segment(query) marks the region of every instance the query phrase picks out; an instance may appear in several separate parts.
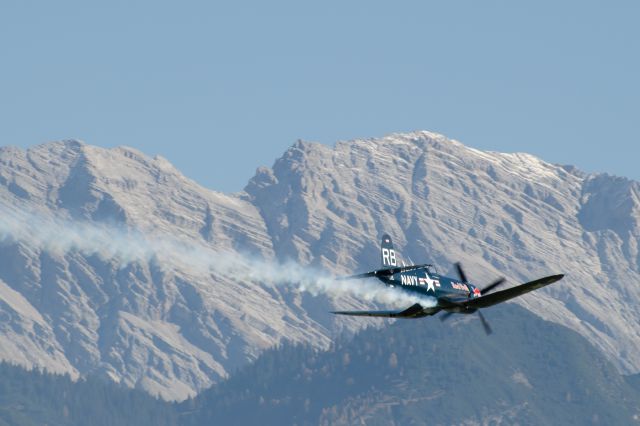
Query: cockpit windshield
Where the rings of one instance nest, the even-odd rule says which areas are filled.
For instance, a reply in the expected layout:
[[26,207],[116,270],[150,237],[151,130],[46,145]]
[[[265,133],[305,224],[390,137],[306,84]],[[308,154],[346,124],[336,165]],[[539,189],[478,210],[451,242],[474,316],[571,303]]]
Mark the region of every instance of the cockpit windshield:
[[430,274],[438,274],[436,267],[433,265],[429,265],[431,264],[427,265],[426,266],[427,272]]

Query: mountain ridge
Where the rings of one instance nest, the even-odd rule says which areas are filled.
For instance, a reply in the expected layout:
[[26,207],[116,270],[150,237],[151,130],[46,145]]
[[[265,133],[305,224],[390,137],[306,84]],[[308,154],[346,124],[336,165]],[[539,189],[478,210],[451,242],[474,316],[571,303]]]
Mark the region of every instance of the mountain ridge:
[[[407,257],[417,261],[427,258],[443,268],[463,259],[470,275],[481,283],[505,272],[512,283],[558,272],[568,272],[567,278],[556,286],[517,301],[538,315],[576,330],[602,351],[625,374],[640,371],[640,313],[633,303],[640,295],[634,284],[638,278],[637,182],[598,174],[586,174],[571,166],[552,165],[528,154],[485,153],[428,131],[336,143],[334,147],[299,141],[269,168],[260,168],[241,193],[225,194],[200,187],[160,157],[152,158],[130,148],[102,149],[74,141],[45,144],[23,151],[12,148],[0,149],[0,205],[11,214],[24,211],[91,224],[112,224],[148,235],[179,235],[186,243],[281,262],[289,260],[338,273],[373,269],[378,263],[378,236],[387,231]],[[4,234],[0,246],[0,280],[4,283],[0,313],[13,319],[0,325],[4,359],[77,375],[97,374],[169,399],[184,399],[220,380],[284,338],[326,347],[335,333],[350,332],[372,322],[333,318],[328,312],[334,308],[364,308],[372,305],[355,297],[327,297],[218,274],[203,278],[184,268],[171,271],[153,259],[122,265],[97,253],[89,256],[78,252],[54,253],[26,241],[13,241]],[[40,325],[34,312],[45,321]]]
[[[507,271],[511,265],[524,262],[528,266],[515,273],[520,282],[553,272],[568,272],[568,279],[594,284],[627,282],[622,291],[637,301],[638,289],[630,284],[637,281],[637,261],[629,262],[637,253],[638,228],[634,217],[627,217],[626,235],[615,235],[607,228],[584,232],[579,220],[587,216],[594,206],[588,202],[595,194],[583,193],[583,183],[597,182],[595,196],[599,196],[598,188],[616,183],[620,179],[604,175],[587,175],[572,167],[554,166],[528,154],[491,154],[465,147],[461,144],[433,134],[420,132],[406,135],[393,135],[375,140],[357,140],[336,144],[330,172],[324,171],[324,175],[331,174],[315,191],[309,189],[314,172],[300,177],[296,185],[321,198],[322,190],[327,194],[323,203],[314,203],[314,208],[328,206],[318,219],[319,223],[336,212],[351,221],[359,211],[370,218],[360,226],[365,230],[349,237],[360,245],[352,248],[358,251],[367,235],[389,232],[400,245],[407,247],[410,258],[419,259],[418,249],[433,246],[437,264],[449,265],[472,254],[471,262],[481,257],[484,271]],[[583,287],[572,289],[579,294],[565,295],[567,302],[556,303],[549,297],[526,297],[517,301],[545,317],[578,329],[605,351],[614,346],[607,327],[608,317],[601,311],[599,319],[591,314],[598,309],[589,298],[594,292]],[[289,155],[293,160],[292,170],[316,170],[321,167],[304,167],[311,157],[323,157],[326,166],[327,148],[301,144],[293,146],[289,151],[312,150],[305,158],[304,152]],[[335,188],[335,183],[352,180],[358,196],[357,186],[366,187],[369,194],[383,195],[381,203],[373,197],[358,204]],[[365,259],[355,256],[351,264],[374,263],[375,250],[370,245]],[[618,330],[634,341],[638,331],[628,329],[627,324],[617,324]],[[298,236],[288,227],[282,227],[285,239],[295,245]],[[637,197],[626,197],[629,216],[636,213]],[[551,257],[564,258],[565,262],[548,262],[540,258],[540,251]],[[421,215],[415,214],[415,205],[421,203],[431,210]],[[620,368],[634,372],[638,367],[614,360]],[[567,284],[563,283],[541,294],[557,294]],[[433,245],[432,236],[442,245],[459,248],[448,251]],[[493,231],[481,233],[491,215]],[[610,216],[618,212],[610,209],[600,209],[600,215]],[[407,232],[422,238],[419,245],[406,236]],[[300,245],[288,251],[303,253],[309,249]],[[495,204],[500,207],[504,215],[495,214]],[[633,187],[633,180],[621,179]],[[367,153],[354,159],[354,153]],[[352,161],[343,164],[350,153]],[[627,322],[625,318],[617,317],[618,322]],[[610,218],[609,225],[620,221]],[[304,241],[307,228],[300,235]],[[627,300],[620,300],[622,310]],[[430,233],[429,229],[437,229],[441,232]],[[568,252],[581,253],[571,257]],[[280,159],[273,167],[277,171]],[[370,211],[382,212],[371,216]],[[392,187],[396,192],[385,191]],[[283,201],[273,204],[283,206]],[[608,297],[601,291],[601,298]],[[400,177],[387,179],[391,175]]]

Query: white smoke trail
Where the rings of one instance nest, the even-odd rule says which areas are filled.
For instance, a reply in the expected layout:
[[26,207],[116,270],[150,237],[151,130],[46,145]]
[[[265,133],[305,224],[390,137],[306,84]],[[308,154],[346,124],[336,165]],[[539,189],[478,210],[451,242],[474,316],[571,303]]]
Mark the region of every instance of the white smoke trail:
[[370,302],[377,302],[400,307],[407,307],[417,302],[426,307],[435,305],[435,299],[384,286],[377,282],[366,280],[350,281],[338,280],[322,271],[291,262],[281,263],[242,254],[217,251],[197,242],[182,240],[172,236],[150,236],[135,230],[80,221],[72,222],[56,218],[0,207],[0,243],[10,241],[20,242],[28,246],[62,255],[71,252],[78,252],[84,255],[96,255],[104,259],[111,260],[123,267],[131,263],[155,261],[167,268],[186,271],[193,275],[206,277],[212,274],[271,286],[288,285],[315,295],[322,294],[332,297],[349,294]]

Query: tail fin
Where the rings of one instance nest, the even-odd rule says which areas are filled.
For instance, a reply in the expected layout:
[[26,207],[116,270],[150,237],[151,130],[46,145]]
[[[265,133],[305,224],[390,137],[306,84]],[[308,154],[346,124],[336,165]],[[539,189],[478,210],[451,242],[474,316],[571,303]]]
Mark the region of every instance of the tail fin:
[[391,238],[388,234],[384,234],[382,238],[381,245],[381,260],[382,268],[396,267],[398,260],[395,252]]

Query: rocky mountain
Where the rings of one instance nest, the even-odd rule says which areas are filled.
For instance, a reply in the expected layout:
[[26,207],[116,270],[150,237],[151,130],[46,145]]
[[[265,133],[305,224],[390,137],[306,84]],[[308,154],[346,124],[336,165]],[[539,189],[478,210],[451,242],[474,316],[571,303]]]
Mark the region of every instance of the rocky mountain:
[[[76,376],[97,375],[171,399],[183,399],[216,382],[283,339],[326,347],[336,333],[353,331],[365,323],[359,319],[330,317],[330,307],[361,308],[368,305],[356,297],[313,295],[260,280],[261,275],[237,274],[234,269],[200,271],[194,265],[204,253],[260,259],[258,272],[274,261],[292,261],[337,273],[377,268],[379,235],[389,232],[406,258],[434,263],[446,273],[454,261],[462,260],[472,281],[482,283],[504,273],[511,284],[562,271],[568,276],[558,284],[519,299],[518,303],[545,319],[564,325],[583,335],[624,374],[640,371],[639,271],[638,182],[607,175],[588,175],[570,166],[552,165],[530,155],[481,152],[436,134],[419,132],[375,139],[340,142],[333,147],[298,141],[270,168],[260,168],[242,193],[223,194],[197,186],[160,157],[150,158],[130,148],[101,149],[75,141],[50,143],[26,150],[2,148],[0,156],[0,358],[27,366],[39,366]],[[423,320],[426,326],[437,326],[433,318]]]
[[[164,260],[135,258],[129,262],[119,260],[123,247],[136,242],[115,232],[105,236],[91,227],[77,224],[105,224],[107,231],[134,230],[147,235],[179,235],[184,242],[273,258],[273,246],[257,208],[240,196],[230,196],[207,190],[187,179],[161,158],[152,159],[128,148],[104,150],[73,141],[48,144],[25,151],[5,147],[0,153],[0,189],[3,211],[0,227],[4,236],[0,249],[0,358],[28,366],[36,365],[75,376],[98,375],[172,399],[182,399],[226,376],[227,372],[254,358],[261,350],[279,342],[282,337],[326,346],[330,333],[314,321],[301,306],[300,295],[236,279],[232,276],[201,276],[186,268],[165,268]],[[62,217],[67,221],[49,222],[52,217]],[[35,228],[26,233],[25,222]],[[96,246],[95,253],[83,246]],[[55,246],[61,240],[62,250]]]
[[505,273],[512,285],[552,273],[567,273],[563,282],[521,298],[516,301],[544,318],[576,330],[604,352],[622,372],[637,372],[640,367],[639,311],[637,305],[640,295],[638,238],[640,234],[640,186],[638,182],[605,174],[588,175],[571,166],[553,165],[527,154],[508,154],[478,151],[433,133],[420,132],[375,139],[340,142],[334,147],[301,142],[292,147],[271,169],[261,169],[245,189],[263,216],[277,255],[294,257],[301,262],[332,264],[360,270],[370,268],[378,262],[377,241],[371,236],[389,232],[404,255],[418,262],[430,259],[445,272],[453,273],[451,266],[457,260],[464,262],[473,281],[483,283]]

